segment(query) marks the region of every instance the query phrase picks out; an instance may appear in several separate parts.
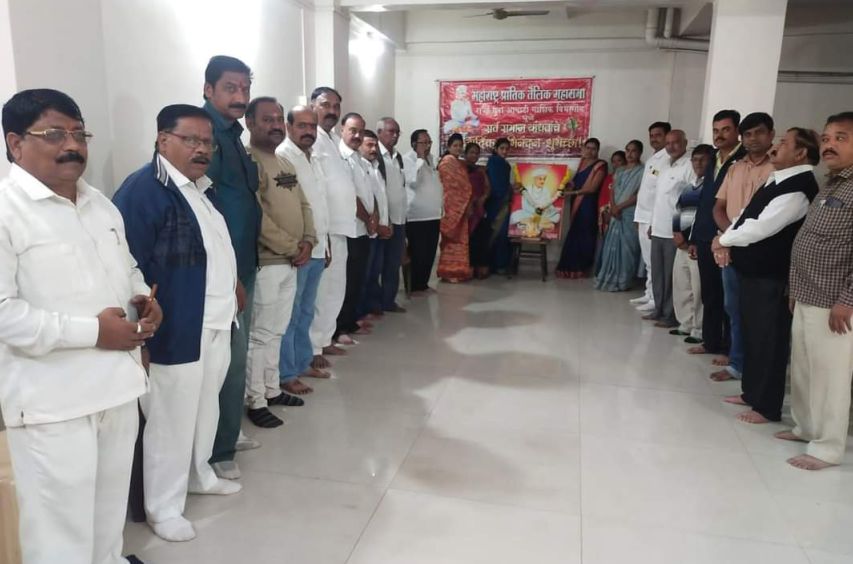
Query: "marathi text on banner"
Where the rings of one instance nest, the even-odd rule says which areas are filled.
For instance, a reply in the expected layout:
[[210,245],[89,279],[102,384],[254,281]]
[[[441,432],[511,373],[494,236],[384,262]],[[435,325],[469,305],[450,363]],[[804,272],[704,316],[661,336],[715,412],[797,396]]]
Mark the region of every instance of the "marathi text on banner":
[[589,135],[589,125],[591,110],[592,78],[557,78],[547,79],[440,81],[440,128],[441,146],[445,148],[447,138],[454,133],[463,133],[467,142],[476,142],[486,149],[490,149],[498,138],[507,137],[512,143],[511,157],[524,157],[561,158],[579,156],[584,141]]

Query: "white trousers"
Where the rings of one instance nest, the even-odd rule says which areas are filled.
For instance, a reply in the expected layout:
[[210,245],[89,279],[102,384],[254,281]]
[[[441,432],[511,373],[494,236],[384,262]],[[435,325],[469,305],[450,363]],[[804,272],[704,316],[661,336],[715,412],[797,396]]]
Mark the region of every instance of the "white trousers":
[[794,434],[808,442],[807,453],[826,462],[840,463],[844,455],[848,429],[851,398],[851,376],[853,372],[853,332],[842,335],[831,332],[828,324],[830,310],[797,302],[793,313],[791,376],[792,400],[792,415],[795,423]]
[[139,423],[138,402],[134,401],[91,415],[67,421],[8,428],[7,434],[20,512],[20,540],[24,564],[127,564],[122,557],[123,536],[134,447]]
[[344,301],[346,289],[346,267],[348,254],[347,237],[340,235],[330,235],[332,259],[330,265],[324,270],[319,286],[315,306],[315,315],[310,330],[310,337],[315,356],[321,354],[324,347],[331,345],[333,337],[337,327],[337,318]]
[[281,395],[280,385],[279,366],[281,339],[290,322],[297,286],[297,269],[288,264],[262,266],[258,272],[255,284],[252,321],[249,336],[247,364],[247,384],[246,389],[249,409],[258,409],[267,407],[267,399]]
[[183,514],[188,488],[200,492],[213,486],[218,479],[207,461],[211,456],[219,418],[219,395],[230,361],[230,331],[204,328],[202,334],[200,359],[194,362],[175,365],[151,364],[149,370],[150,392],[139,401],[147,421],[143,435],[143,460],[145,507],[148,521],[156,523],[175,518]]
[[679,330],[689,333],[693,338],[702,339],[702,329],[703,311],[701,295],[701,285],[698,261],[690,259],[687,250],[677,249],[673,271],[673,304],[676,317],[680,324]]
[[651,240],[648,234],[650,223],[638,223],[638,235],[642,259],[645,270],[646,277],[645,294],[645,298],[652,303],[654,303],[653,284],[651,262]]

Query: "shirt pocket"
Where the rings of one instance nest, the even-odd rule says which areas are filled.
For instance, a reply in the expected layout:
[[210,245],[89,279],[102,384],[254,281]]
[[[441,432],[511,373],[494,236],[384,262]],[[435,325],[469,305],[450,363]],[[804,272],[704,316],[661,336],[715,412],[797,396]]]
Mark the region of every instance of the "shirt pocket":
[[19,262],[17,279],[18,293],[20,297],[36,307],[54,309],[62,306],[64,301],[89,290],[90,275],[83,268],[77,250],[73,244],[56,241],[49,241],[36,244],[26,249],[18,258]]
[[840,242],[848,242],[853,241],[853,208],[846,207],[834,208],[819,204],[813,209],[813,213],[806,223],[806,228],[825,239],[829,239]]

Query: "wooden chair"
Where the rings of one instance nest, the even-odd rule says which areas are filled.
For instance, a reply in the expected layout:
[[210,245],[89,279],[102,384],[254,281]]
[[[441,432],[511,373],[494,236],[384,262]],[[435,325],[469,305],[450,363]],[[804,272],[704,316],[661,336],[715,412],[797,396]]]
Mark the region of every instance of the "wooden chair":
[[536,238],[532,239],[528,238],[510,238],[512,252],[510,268],[510,278],[518,275],[520,262],[522,258],[538,258],[540,263],[541,278],[544,283],[547,279],[548,271],[548,266],[547,249],[549,241]]

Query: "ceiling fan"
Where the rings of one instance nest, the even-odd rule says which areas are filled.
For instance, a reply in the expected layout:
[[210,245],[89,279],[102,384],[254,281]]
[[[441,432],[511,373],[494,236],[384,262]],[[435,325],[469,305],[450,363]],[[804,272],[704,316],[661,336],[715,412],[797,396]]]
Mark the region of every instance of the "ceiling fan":
[[500,8],[497,8],[490,12],[483,14],[479,14],[465,17],[469,17],[467,18],[490,16],[497,20],[503,20],[511,17],[530,16],[542,16],[547,15],[551,12],[548,10],[512,10],[512,11]]

